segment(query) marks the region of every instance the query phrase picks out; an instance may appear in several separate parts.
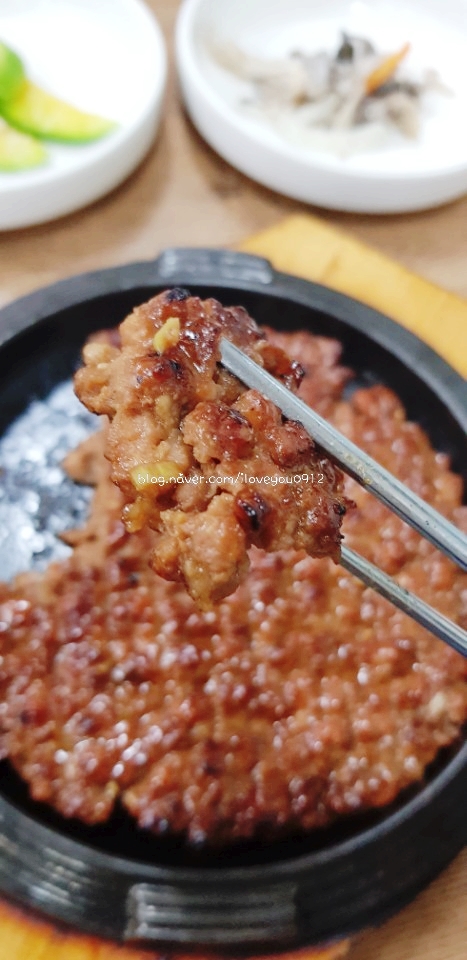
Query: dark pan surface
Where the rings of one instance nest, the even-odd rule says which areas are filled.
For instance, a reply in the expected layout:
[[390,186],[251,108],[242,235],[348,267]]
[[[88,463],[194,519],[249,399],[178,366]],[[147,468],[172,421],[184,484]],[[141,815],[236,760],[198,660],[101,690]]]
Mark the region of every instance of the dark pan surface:
[[[425,786],[407,792],[389,809],[349,819],[332,828],[268,845],[246,842],[219,855],[187,849],[180,840],[160,840],[139,830],[122,810],[106,825],[89,829],[29,800],[27,789],[7,763],[0,764],[0,889],[14,898],[84,930],[119,939],[154,940],[194,947],[199,944],[258,953],[338,937],[379,921],[402,906],[460,850],[467,838],[464,812],[467,799],[467,747],[461,744],[444,753],[427,773]],[[227,304],[242,303],[259,322],[285,329],[305,329],[339,339],[344,345],[343,362],[356,371],[355,385],[382,382],[396,390],[411,418],[423,424],[437,448],[450,454],[456,471],[466,474],[467,389],[462,379],[420,341],[375,311],[327,289],[275,273],[264,260],[220,251],[183,250],[166,252],[158,260],[74,278],[21,300],[0,313],[0,469],[3,465],[0,506],[0,579],[64,553],[55,533],[84,519],[90,494],[65,479],[58,466],[64,454],[93,429],[93,418],[76,405],[69,383],[86,337],[94,330],[118,324],[133,307],[166,286],[181,285],[202,296],[214,296]],[[17,518],[23,526],[23,537],[17,537]]]

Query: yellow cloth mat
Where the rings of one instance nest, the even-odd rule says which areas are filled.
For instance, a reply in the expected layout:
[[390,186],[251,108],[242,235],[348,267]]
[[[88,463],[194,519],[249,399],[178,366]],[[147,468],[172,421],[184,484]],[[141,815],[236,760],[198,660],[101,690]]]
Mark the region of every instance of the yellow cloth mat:
[[467,302],[411,273],[407,269],[323,221],[310,215],[297,215],[286,219],[274,227],[247,239],[240,248],[244,251],[267,257],[277,269],[304,278],[318,282],[347,294],[383,312],[420,337],[463,375],[467,377]]

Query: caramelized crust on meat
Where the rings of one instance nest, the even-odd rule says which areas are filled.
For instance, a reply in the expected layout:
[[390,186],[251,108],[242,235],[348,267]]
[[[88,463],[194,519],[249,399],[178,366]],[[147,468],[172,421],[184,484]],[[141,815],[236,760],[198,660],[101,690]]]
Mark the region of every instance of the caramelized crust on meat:
[[75,376],[76,393],[90,410],[110,417],[106,454],[111,464],[111,477],[125,495],[124,520],[128,532],[140,531],[146,524],[156,532],[151,566],[167,580],[183,582],[194,599],[203,607],[232,593],[247,573],[249,563],[247,551],[253,545],[269,551],[303,548],[311,556],[339,559],[341,521],[349,503],[343,495],[343,474],[321,454],[300,424],[284,420],[277,408],[255,391],[248,390],[220,365],[220,337],[226,336],[293,390],[298,388],[304,372],[296,359],[290,360],[280,345],[269,342],[242,307],[224,308],[215,300],[202,301],[177,289],[161,294],[139,308],[120,325],[120,347],[102,336],[89,342],[83,351],[85,365]]
[[[28,783],[32,796],[89,823],[106,820],[119,800],[144,828],[182,833],[192,842],[226,843],[236,839],[320,827],[339,816],[390,803],[401,789],[423,778],[425,768],[440,748],[456,739],[467,716],[466,662],[458,655],[329,560],[313,560],[302,551],[267,554],[252,548],[251,569],[241,586],[214,611],[201,612],[182,587],[158,578],[147,564],[157,535],[147,528],[129,536],[120,519],[124,496],[108,477],[103,435],[83,445],[69,461],[74,477],[98,481],[91,517],[83,530],[74,534],[75,550],[68,562],[52,566],[45,575],[24,575],[11,586],[0,586],[0,750]],[[282,335],[290,355],[299,346],[303,364],[313,370],[333,348],[336,358],[323,369],[317,401],[338,427],[461,527],[467,527],[460,478],[450,472],[447,456],[434,452],[421,428],[407,421],[398,399],[383,386],[357,392],[348,403],[338,397],[347,373],[337,366],[337,347],[310,335]],[[349,478],[345,489],[359,504],[343,521],[347,542],[456,622],[467,624],[467,576]]]

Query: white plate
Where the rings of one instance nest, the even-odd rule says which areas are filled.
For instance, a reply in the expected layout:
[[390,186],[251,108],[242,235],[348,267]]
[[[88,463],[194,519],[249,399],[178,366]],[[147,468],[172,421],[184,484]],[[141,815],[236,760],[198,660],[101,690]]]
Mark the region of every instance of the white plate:
[[[196,126],[213,148],[233,165],[262,184],[294,198],[333,209],[370,213],[411,211],[443,203],[467,192],[467,68],[467,0],[360,0],[189,0],[185,0],[179,14],[176,34],[177,62],[185,104]],[[425,67],[435,67],[454,96],[429,95],[424,111],[420,137],[414,142],[395,136],[394,141],[376,150],[341,157],[289,142],[268,125],[246,114],[239,104],[249,88],[244,83],[218,66],[210,56],[205,38],[214,37],[233,42],[249,53],[265,57],[278,57],[296,48],[305,50],[334,49],[341,29],[369,36],[383,51],[397,49],[407,40],[413,45],[406,66],[418,76]]]
[[100,114],[119,123],[117,129],[101,141],[81,146],[46,145],[50,156],[48,164],[33,170],[15,173],[0,173],[0,229],[11,229],[40,223],[71,212],[97,199],[118,185],[140,162],[150,147],[157,128],[166,78],[166,53],[158,23],[140,0],[0,0],[0,38],[18,52],[23,59],[30,79],[83,110]]

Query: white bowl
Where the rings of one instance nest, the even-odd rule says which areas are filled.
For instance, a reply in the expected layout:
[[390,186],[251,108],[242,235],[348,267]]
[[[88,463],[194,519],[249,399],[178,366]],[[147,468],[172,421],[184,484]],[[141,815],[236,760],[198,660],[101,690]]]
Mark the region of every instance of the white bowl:
[[[467,51],[467,5],[465,0],[359,0],[211,0],[184,0],[178,16],[176,35],[176,55],[184,102],[195,125],[212,147],[235,167],[264,185],[296,199],[334,209],[371,213],[403,212],[438,205],[467,192],[467,73],[465,67]],[[417,76],[427,67],[435,67],[454,95],[429,97],[420,135],[416,142],[397,138],[384,147],[343,157],[288,142],[271,127],[241,110],[241,99],[246,91],[245,83],[215,64],[205,39],[214,38],[233,42],[249,53],[265,57],[278,57],[293,49],[334,49],[341,29],[369,36],[382,50],[396,50],[407,40],[413,45],[406,64]]]
[[102,140],[86,145],[68,145],[48,144],[49,161],[44,167],[16,173],[0,173],[0,229],[5,230],[37,224],[71,212],[99,198],[122,182],[143,158],[152,143],[158,124],[166,77],[166,54],[161,32],[155,19],[140,0],[0,0],[0,38],[18,52],[23,59],[30,79],[83,110],[100,114],[118,122],[116,130]]

